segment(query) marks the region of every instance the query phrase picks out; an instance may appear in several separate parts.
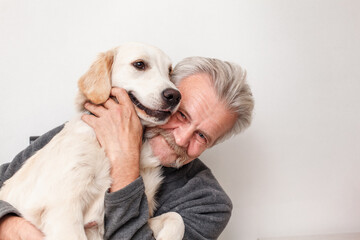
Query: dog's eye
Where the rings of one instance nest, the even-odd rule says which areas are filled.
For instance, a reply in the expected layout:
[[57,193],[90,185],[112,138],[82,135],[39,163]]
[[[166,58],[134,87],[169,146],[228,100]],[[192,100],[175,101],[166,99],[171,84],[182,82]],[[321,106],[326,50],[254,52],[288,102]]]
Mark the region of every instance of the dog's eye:
[[135,61],[134,63],[133,61],[133,66],[139,70],[145,70],[146,66],[146,64],[142,61]]
[[173,74],[172,73],[172,69],[173,70],[171,66],[170,66],[168,70],[169,70],[169,75]]

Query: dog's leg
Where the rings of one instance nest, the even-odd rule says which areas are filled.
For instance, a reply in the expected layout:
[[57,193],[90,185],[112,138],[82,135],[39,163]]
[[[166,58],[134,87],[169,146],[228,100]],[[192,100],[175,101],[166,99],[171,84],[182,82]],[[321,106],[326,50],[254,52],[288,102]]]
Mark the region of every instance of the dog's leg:
[[93,222],[96,223],[94,227],[88,228],[86,229],[86,233],[88,240],[101,240],[103,239],[104,231],[104,192],[107,190],[103,190],[94,201],[89,209],[85,212],[84,219],[85,223]]
[[183,239],[184,232],[185,230],[185,226],[182,218],[178,213],[174,212],[169,212],[159,216],[149,219],[148,223],[149,223],[151,229],[152,229],[155,239],[160,240],[179,240]]
[[59,203],[64,205],[60,208],[53,208],[48,211],[44,214],[44,218],[42,219],[44,224],[43,231],[46,237],[45,240],[67,240],[71,239],[82,240],[87,240],[85,233],[84,225],[83,221],[82,212],[79,203],[70,203]]

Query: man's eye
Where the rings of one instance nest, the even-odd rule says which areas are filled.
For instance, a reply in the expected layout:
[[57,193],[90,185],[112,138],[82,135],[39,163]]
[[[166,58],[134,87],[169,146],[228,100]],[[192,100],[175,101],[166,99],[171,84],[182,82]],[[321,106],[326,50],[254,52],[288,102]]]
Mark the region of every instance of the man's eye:
[[142,61],[134,61],[132,65],[139,70],[145,70],[146,66],[146,64]]
[[186,116],[180,111],[179,110],[177,116],[180,121],[186,121]]
[[207,143],[207,139],[205,135],[200,132],[197,133],[198,139],[201,143],[206,144]]
[[179,112],[180,116],[184,119],[186,119],[186,116],[181,112]]
[[198,134],[200,138],[205,139],[206,139],[204,135],[203,134],[199,132]]

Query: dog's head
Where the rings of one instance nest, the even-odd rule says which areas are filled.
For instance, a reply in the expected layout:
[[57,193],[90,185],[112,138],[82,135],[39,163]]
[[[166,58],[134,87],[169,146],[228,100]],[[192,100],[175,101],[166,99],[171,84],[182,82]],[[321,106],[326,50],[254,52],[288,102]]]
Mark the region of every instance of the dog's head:
[[172,70],[170,58],[158,48],[144,44],[138,43],[129,43],[100,54],[97,60],[92,64],[90,68],[79,80],[78,84],[80,92],[78,99],[78,107],[82,108],[85,101],[89,101],[95,104],[102,104],[109,98],[112,87],[120,87],[125,89],[128,93],[130,98],[134,104],[137,113],[144,125],[159,125],[165,123],[173,112],[177,111],[181,97],[180,93],[175,86],[170,80],[170,75]]

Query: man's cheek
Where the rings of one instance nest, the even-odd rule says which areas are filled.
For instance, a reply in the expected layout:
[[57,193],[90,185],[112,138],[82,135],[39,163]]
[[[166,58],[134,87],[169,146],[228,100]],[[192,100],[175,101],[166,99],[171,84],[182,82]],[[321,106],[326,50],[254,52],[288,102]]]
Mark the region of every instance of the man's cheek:
[[203,152],[207,149],[201,146],[195,145],[192,146],[189,146],[187,153],[188,154],[190,158],[194,159],[200,156],[202,152]]

